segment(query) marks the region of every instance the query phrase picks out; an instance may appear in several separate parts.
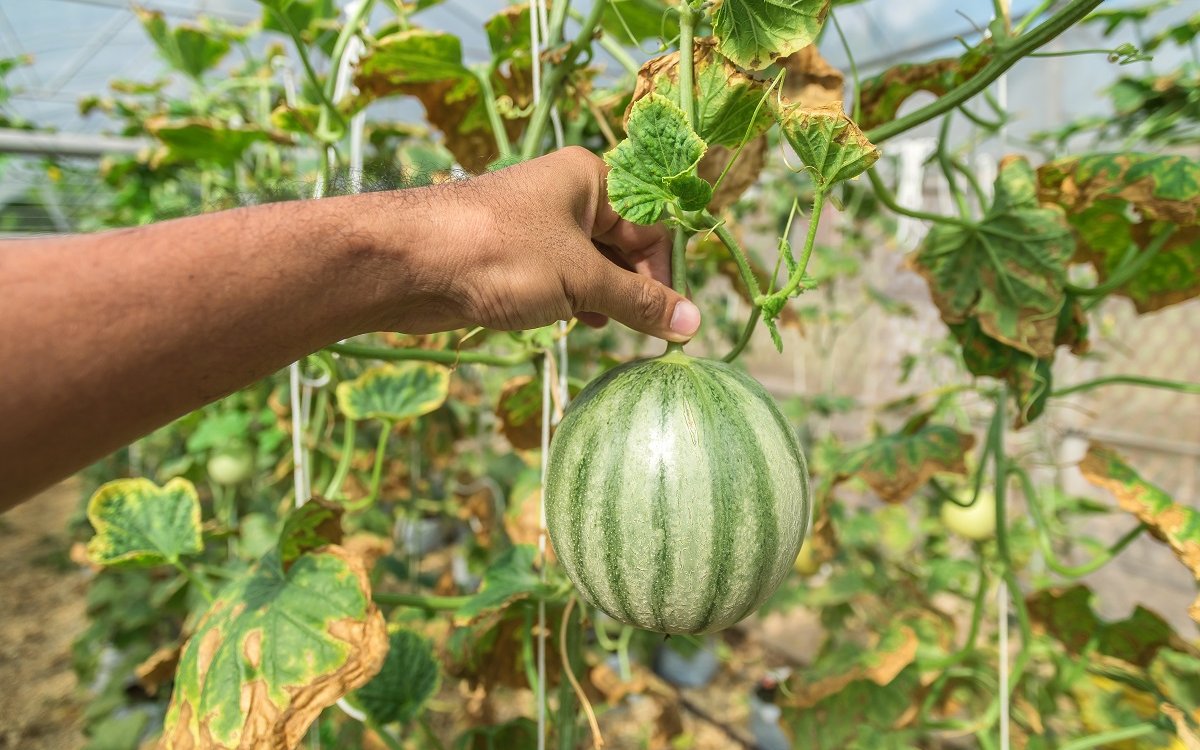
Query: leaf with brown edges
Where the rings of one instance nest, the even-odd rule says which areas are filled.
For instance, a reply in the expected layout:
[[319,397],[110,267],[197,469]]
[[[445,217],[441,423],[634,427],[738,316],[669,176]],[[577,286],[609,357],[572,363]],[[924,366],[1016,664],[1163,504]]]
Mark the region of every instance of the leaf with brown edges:
[[[1174,502],[1163,490],[1146,481],[1122,460],[1116,452],[1104,445],[1093,443],[1079,467],[1082,474],[1088,481],[1113,493],[1122,509],[1132,514],[1148,527],[1155,538],[1168,545],[1193,576],[1200,582],[1200,511]],[[1200,623],[1200,597],[1189,607],[1189,615]]]

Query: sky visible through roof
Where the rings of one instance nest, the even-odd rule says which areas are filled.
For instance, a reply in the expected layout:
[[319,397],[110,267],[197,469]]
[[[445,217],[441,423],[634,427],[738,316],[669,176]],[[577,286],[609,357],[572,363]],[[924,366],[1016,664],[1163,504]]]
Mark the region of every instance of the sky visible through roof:
[[[19,114],[38,125],[66,132],[95,133],[113,129],[103,116],[84,117],[78,113],[78,100],[87,95],[104,94],[113,79],[153,80],[167,73],[126,0],[0,0],[0,56],[31,55],[34,62],[9,77],[16,90],[11,106]],[[973,42],[972,25],[985,26],[992,12],[992,0],[868,0],[838,9],[838,15],[865,72],[877,71],[894,61],[927,59],[956,52],[955,34],[966,33]],[[1097,93],[1118,74],[1119,67],[1107,63],[1101,55],[1025,62],[1015,68],[1010,84],[1012,109],[1029,130],[1060,123],[1070,116],[1097,111],[1106,104]],[[421,25],[448,30],[463,38],[466,57],[482,59],[487,56],[482,21],[509,3],[504,0],[449,0],[419,16]],[[262,7],[252,0],[143,0],[141,7],[162,10],[173,24],[207,12],[239,25],[260,17]],[[1058,48],[1108,46],[1095,30],[1076,30]],[[836,36],[828,35],[822,50],[833,63],[846,70],[846,59]],[[1013,14],[1019,16],[1033,5],[1035,0],[1013,0]],[[419,109],[401,106],[398,113],[419,116]],[[1163,16],[1184,15],[1183,8],[1177,7]]]

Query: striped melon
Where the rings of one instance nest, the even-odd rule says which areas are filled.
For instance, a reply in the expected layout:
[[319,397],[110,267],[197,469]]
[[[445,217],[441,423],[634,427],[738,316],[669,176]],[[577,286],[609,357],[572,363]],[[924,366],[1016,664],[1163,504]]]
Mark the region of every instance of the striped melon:
[[666,633],[704,633],[729,627],[757,609],[775,590],[791,568],[810,522],[810,501],[806,463],[795,434],[773,400],[755,380],[725,363],[695,358],[675,350],[657,358],[627,363],[591,383],[569,407],[552,441],[545,491],[548,530],[556,555],[584,599],[616,619],[641,628]]

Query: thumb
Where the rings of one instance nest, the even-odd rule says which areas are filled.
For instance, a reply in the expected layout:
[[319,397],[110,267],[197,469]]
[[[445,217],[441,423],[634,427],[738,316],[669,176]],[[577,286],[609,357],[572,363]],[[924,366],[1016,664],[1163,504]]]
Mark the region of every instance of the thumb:
[[700,311],[691,301],[654,279],[628,271],[608,262],[602,262],[594,272],[587,275],[587,289],[576,296],[582,310],[604,314],[635,330],[674,342],[684,342],[692,338],[700,326]]

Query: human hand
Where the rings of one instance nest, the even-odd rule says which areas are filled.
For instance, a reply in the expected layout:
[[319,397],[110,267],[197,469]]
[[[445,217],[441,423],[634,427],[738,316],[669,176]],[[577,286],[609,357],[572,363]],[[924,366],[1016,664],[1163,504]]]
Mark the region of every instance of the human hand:
[[686,341],[694,335],[700,323],[699,308],[669,287],[671,272],[671,235],[663,225],[643,227],[621,219],[607,202],[604,161],[582,148],[574,147],[462,182],[428,188],[430,199],[424,211],[430,245],[423,250],[420,264],[430,270],[423,275],[434,299],[417,310],[410,310],[398,327],[416,333],[473,325],[505,330],[532,329],[574,316],[590,326],[603,325],[610,317],[638,331],[671,341]]

